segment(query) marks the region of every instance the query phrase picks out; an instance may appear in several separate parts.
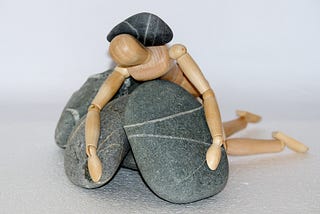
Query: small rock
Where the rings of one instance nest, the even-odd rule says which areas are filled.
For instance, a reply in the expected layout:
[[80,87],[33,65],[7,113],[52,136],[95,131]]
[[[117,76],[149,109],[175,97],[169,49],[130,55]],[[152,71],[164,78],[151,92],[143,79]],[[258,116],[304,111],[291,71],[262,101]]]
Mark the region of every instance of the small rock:
[[[74,127],[78,124],[80,120],[87,112],[88,108],[99,89],[101,85],[108,76],[113,70],[109,70],[102,73],[96,74],[88,78],[86,82],[82,85],[78,91],[74,92],[64,108],[61,115],[56,127],[55,134],[55,138],[56,144],[62,148],[66,148],[67,141],[70,134]],[[132,79],[133,78],[128,78],[114,98],[130,93],[137,85],[137,82]]]
[[218,167],[215,171],[211,171],[206,164],[206,152],[211,143],[211,136],[206,122],[202,105],[191,95],[179,86],[169,82],[161,80],[147,82],[142,84],[131,94],[126,107],[125,118],[125,129],[138,167],[146,183],[154,193],[165,200],[175,203],[188,203],[203,199],[214,195],[220,192],[226,186],[228,175],[228,162],[225,150],[221,148],[222,156],[221,161]]
[[[99,182],[95,183],[92,181],[87,168],[87,158],[85,150],[85,122],[86,116],[83,117],[70,135],[65,151],[64,164],[66,173],[69,179],[76,185],[87,188],[94,188],[99,187],[107,183],[114,175],[117,171],[122,161],[130,149],[130,147],[125,133],[123,127],[124,111],[129,95],[125,95],[116,99],[115,99],[106,105],[101,112],[101,132],[98,144],[97,152],[103,166],[102,176]],[[130,162],[130,156],[128,158],[130,166],[134,167],[134,163]]]
[[132,16],[120,23],[111,30],[107,37],[107,41],[111,42],[112,39],[118,35],[123,34],[130,34],[138,40],[145,46],[154,46],[163,45],[170,42],[173,36],[172,30],[170,28],[162,19],[155,15],[150,13],[143,12]]

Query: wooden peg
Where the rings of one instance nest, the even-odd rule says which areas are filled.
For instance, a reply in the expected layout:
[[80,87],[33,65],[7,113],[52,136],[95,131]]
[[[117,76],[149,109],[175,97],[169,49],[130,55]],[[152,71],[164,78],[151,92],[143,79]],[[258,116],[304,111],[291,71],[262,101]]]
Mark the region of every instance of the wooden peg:
[[236,112],[237,116],[245,118],[247,122],[253,123],[257,123],[257,122],[261,121],[261,116],[245,111],[237,110]]
[[279,140],[286,144],[287,147],[294,151],[302,153],[307,152],[309,148],[300,142],[291,137],[288,136],[281,132],[273,132],[272,135],[274,138]]
[[281,152],[284,148],[284,143],[283,143],[279,140],[262,140],[258,139],[240,138],[235,138],[233,139],[228,139],[226,140],[227,148],[227,153],[230,155],[251,155],[255,154],[268,153]]

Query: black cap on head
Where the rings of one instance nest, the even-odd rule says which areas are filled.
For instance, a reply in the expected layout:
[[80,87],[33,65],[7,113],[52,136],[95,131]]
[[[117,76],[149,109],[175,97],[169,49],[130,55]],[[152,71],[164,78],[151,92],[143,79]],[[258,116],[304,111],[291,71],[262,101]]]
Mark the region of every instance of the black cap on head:
[[123,34],[127,34],[131,35],[141,42],[144,46],[156,46],[163,45],[170,42],[173,36],[172,30],[170,28],[162,19],[155,15],[147,12],[142,12],[144,13],[139,13],[128,18],[114,27],[107,36],[107,39],[110,43],[112,39],[118,35]]

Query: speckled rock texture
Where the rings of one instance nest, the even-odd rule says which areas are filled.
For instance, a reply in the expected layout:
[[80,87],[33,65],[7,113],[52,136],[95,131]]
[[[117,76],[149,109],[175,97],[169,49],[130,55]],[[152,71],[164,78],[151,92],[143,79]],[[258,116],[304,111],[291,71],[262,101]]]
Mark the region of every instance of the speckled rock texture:
[[222,153],[221,161],[216,171],[211,171],[207,166],[205,158],[206,152],[211,143],[211,136],[205,119],[202,105],[190,94],[180,87],[172,83],[161,80],[147,82],[142,84],[131,94],[126,107],[125,118],[125,129],[136,161],[139,169],[145,181],[152,191],[162,199],[175,203],[188,203],[203,199],[214,195],[220,192],[226,186],[228,175],[228,162],[225,150],[221,147]]
[[[86,82],[80,87],[80,89],[73,93],[73,94],[67,103],[63,110],[55,130],[55,138],[56,144],[62,148],[65,148],[67,143],[68,138],[71,132],[74,128],[79,122],[82,117],[87,113],[87,110],[91,102],[95,96],[101,85],[108,76],[113,70],[109,70],[102,73],[95,74],[88,78]],[[114,98],[130,93],[138,84],[137,82],[130,78],[128,78]]]
[[[85,150],[85,122],[86,116],[82,117],[79,123],[70,135],[65,151],[64,161],[65,171],[69,179],[76,185],[87,188],[94,188],[99,187],[107,183],[114,175],[117,171],[122,161],[127,154],[130,148],[126,135],[123,128],[124,111],[128,99],[128,95],[123,96],[115,99],[106,105],[101,112],[101,132],[98,144],[98,155],[103,165],[103,173],[99,182],[95,183],[91,180],[87,167],[87,158]],[[125,166],[129,168],[135,168],[135,164],[132,157],[128,156]]]
[[123,34],[130,34],[138,40],[145,46],[154,46],[163,45],[171,41],[173,37],[172,31],[168,25],[159,17],[153,14],[144,12],[145,13],[136,14],[128,18],[114,27],[107,36],[107,39],[110,43],[112,39],[118,35]]

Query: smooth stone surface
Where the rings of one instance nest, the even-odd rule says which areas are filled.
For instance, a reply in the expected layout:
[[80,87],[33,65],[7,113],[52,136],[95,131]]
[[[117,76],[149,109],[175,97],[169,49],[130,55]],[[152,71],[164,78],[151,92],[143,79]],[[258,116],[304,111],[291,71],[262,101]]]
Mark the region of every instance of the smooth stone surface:
[[[103,165],[103,173],[99,182],[95,183],[90,178],[87,167],[87,158],[85,150],[85,123],[86,115],[81,119],[79,123],[70,135],[65,151],[64,160],[65,171],[71,182],[79,186],[87,188],[94,188],[99,187],[107,183],[114,175],[117,171],[122,161],[130,149],[130,147],[125,133],[123,127],[124,111],[129,95],[125,95],[116,99],[115,99],[106,105],[101,112],[101,132],[98,144],[98,155]],[[129,166],[136,167],[130,156],[127,159],[128,165],[125,167],[132,168]]]
[[[107,70],[107,71],[90,76],[84,84],[80,88],[80,89],[73,93],[63,110],[55,130],[55,138],[56,144],[62,148],[65,148],[67,143],[68,138],[71,132],[74,128],[79,122],[82,117],[87,113],[87,110],[92,101],[95,96],[101,85],[108,76],[113,70]],[[130,78],[128,78],[114,98],[130,93],[137,85],[137,82]]]
[[128,18],[114,27],[107,36],[107,39],[110,43],[112,39],[118,35],[123,34],[130,34],[138,40],[145,46],[154,46],[163,45],[168,43],[172,40],[173,34],[170,28],[162,19],[157,16],[153,14],[144,12],[142,13],[136,14]]
[[225,187],[228,177],[228,162],[225,150],[221,147],[222,155],[221,161],[216,171],[211,171],[207,166],[205,158],[206,152],[211,143],[211,136],[205,119],[202,105],[190,94],[180,87],[170,82],[159,80],[147,82],[142,84],[131,94],[126,108],[125,117],[125,129],[136,161],[139,169],[146,183],[154,193],[165,200],[175,203],[188,203],[203,199],[214,195],[218,193]]

